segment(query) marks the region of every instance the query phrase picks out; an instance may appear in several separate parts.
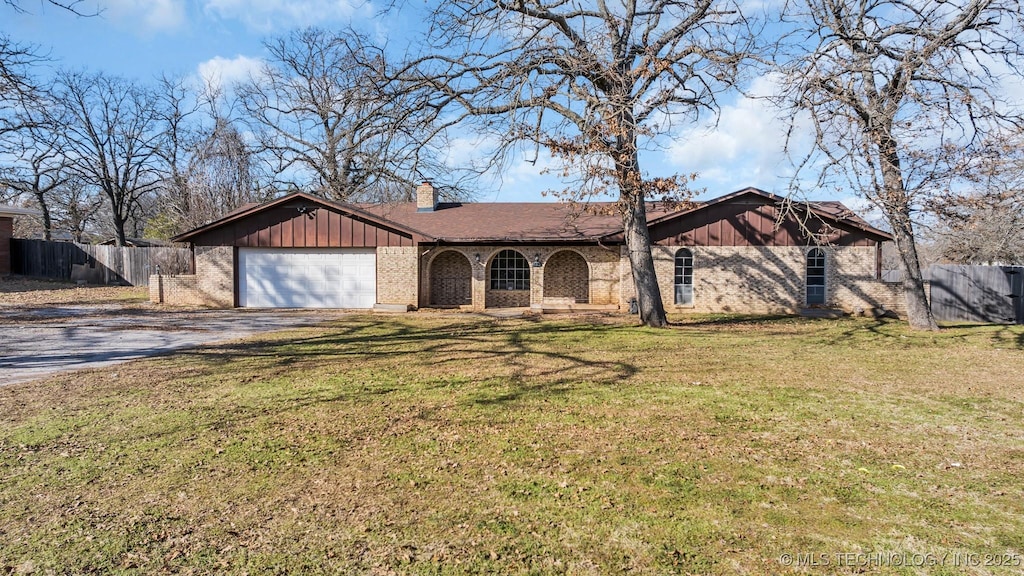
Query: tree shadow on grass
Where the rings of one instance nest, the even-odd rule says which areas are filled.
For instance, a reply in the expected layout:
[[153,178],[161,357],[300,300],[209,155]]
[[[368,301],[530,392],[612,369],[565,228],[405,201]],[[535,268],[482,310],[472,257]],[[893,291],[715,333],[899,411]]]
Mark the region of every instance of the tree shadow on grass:
[[969,323],[948,324],[943,322],[940,329],[948,331],[962,331],[966,335],[990,332],[989,339],[993,345],[1001,347],[1009,347],[1024,350],[1024,325]]
[[[446,385],[451,382],[469,379],[481,383],[473,401],[482,405],[511,404],[533,397],[567,393],[583,382],[605,386],[619,385],[637,372],[638,368],[630,362],[600,358],[581,344],[584,340],[612,336],[612,332],[630,328],[613,325],[517,320],[513,321],[482,319],[476,317],[446,318],[440,322],[412,322],[396,317],[380,318],[363,316],[347,318],[327,325],[319,334],[289,338],[209,346],[178,353],[213,372],[235,362],[257,360],[264,377],[294,377],[297,370],[307,370],[328,375],[359,374],[360,370],[378,368],[415,379],[417,386]],[[565,346],[551,346],[552,339],[565,341]],[[346,394],[358,396],[358,392],[350,391]]]

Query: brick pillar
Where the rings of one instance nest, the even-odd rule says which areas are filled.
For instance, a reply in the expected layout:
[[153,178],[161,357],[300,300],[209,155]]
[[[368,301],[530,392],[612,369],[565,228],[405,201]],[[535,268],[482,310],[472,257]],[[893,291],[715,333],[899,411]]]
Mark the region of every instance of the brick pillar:
[[11,246],[11,239],[13,236],[13,217],[0,217],[0,276],[5,276],[11,274],[11,258],[10,254]]

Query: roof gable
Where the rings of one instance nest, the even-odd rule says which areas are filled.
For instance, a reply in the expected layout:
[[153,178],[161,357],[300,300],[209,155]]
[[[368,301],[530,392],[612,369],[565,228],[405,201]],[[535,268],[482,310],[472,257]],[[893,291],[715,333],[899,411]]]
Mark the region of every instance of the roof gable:
[[424,235],[401,224],[385,219],[349,204],[334,202],[299,192],[259,205],[236,210],[195,230],[173,237],[173,242],[190,242],[206,246],[325,248],[393,246],[406,246],[429,239]]
[[663,244],[723,246],[771,246],[804,245],[825,242],[838,245],[869,244],[893,239],[891,235],[870,225],[839,202],[797,202],[754,188],[747,188],[701,204],[648,220],[652,242]]
[[[375,246],[379,244],[377,237],[380,231],[413,241],[429,241],[430,237],[406,226],[380,217],[352,204],[332,202],[300,191],[262,204],[244,206],[212,222],[172,238],[173,242],[190,242],[207,245],[268,246],[280,242],[297,247]],[[266,235],[267,239],[261,239],[260,234]],[[280,239],[275,242],[274,234]],[[372,233],[375,239],[368,239]]]

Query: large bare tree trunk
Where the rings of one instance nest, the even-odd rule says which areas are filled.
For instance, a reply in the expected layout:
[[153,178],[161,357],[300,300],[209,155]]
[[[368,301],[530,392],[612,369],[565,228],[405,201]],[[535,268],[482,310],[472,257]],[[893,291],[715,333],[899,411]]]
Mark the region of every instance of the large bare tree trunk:
[[899,255],[899,261],[908,322],[912,328],[924,330],[937,330],[938,328],[926,297],[922,272],[920,266],[911,222],[909,215],[904,219],[900,219],[899,223],[892,221],[894,235]]
[[917,252],[915,238],[911,216],[911,201],[907,193],[903,180],[903,172],[896,139],[892,136],[890,127],[889,131],[874,134],[879,149],[883,189],[879,194],[880,202],[892,228],[900,258],[900,264],[908,324],[914,329],[929,330],[938,330],[925,295],[923,277]]
[[624,235],[636,290],[641,323],[655,327],[663,327],[667,325],[667,319],[656,274],[651,248],[651,243],[646,220],[646,208],[643,198],[636,194],[630,194],[625,198],[626,202],[623,212]]

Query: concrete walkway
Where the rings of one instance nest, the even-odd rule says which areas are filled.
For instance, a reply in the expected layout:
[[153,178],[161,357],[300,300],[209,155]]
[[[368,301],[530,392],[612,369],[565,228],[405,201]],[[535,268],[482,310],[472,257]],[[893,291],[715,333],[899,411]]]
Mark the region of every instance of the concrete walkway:
[[33,380],[61,372],[86,368],[94,368],[217,342],[239,339],[261,333],[319,324],[343,316],[343,311],[297,310],[199,310],[179,311],[162,309],[128,308],[107,305],[103,306],[72,306],[37,308],[0,307],[0,386]]

